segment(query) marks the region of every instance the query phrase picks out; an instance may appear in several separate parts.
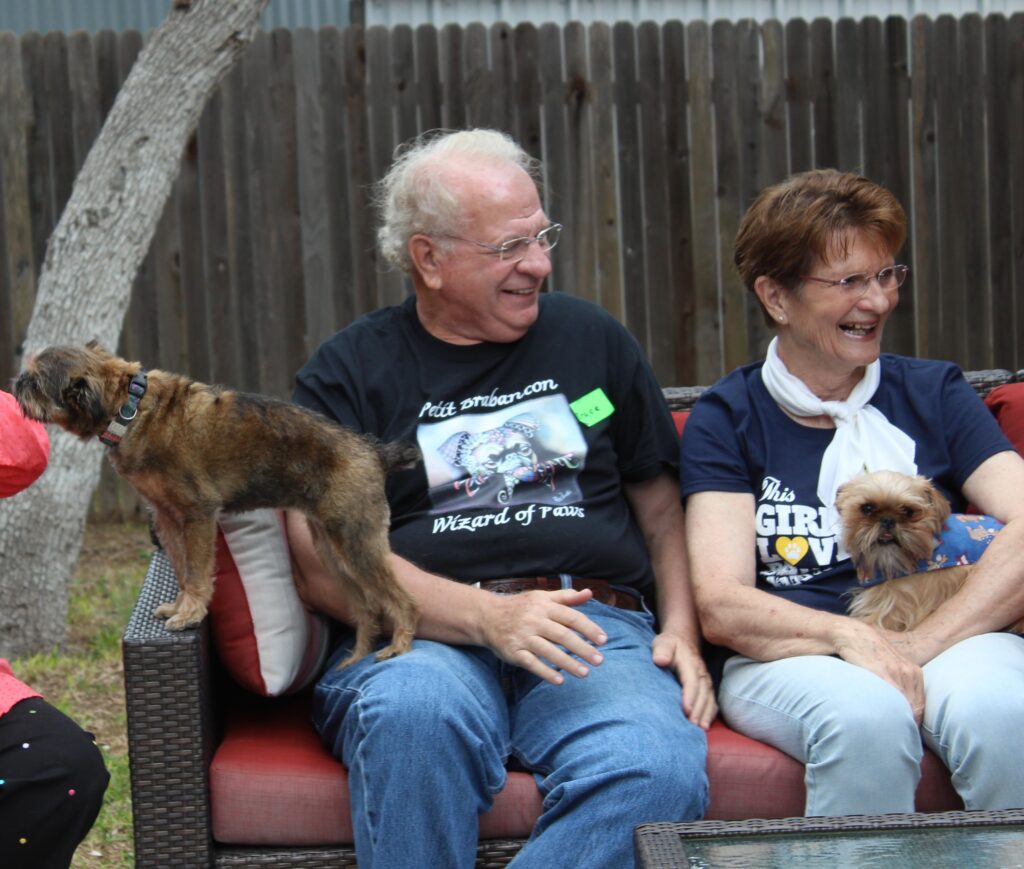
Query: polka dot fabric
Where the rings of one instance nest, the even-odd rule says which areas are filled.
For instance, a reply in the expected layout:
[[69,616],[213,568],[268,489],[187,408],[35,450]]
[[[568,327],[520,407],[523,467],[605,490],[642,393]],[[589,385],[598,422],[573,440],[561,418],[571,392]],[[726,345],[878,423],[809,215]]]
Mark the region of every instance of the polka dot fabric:
[[68,866],[78,844],[92,825],[100,809],[109,778],[101,753],[91,734],[84,731],[72,720],[37,696],[16,703],[0,720],[0,866],[6,869],[63,869]]

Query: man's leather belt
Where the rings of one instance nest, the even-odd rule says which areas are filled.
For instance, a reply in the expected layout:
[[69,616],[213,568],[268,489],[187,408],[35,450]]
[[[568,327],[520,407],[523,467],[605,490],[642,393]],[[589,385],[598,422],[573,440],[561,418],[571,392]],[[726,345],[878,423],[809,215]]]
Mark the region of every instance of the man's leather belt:
[[[574,589],[592,589],[594,600],[605,604],[633,611],[642,611],[642,605],[638,597],[615,588],[607,580],[577,578],[573,577],[570,582]],[[538,576],[534,577],[518,577],[487,580],[477,583],[481,589],[501,594],[515,594],[532,590],[559,590],[563,587],[561,578],[557,576]]]

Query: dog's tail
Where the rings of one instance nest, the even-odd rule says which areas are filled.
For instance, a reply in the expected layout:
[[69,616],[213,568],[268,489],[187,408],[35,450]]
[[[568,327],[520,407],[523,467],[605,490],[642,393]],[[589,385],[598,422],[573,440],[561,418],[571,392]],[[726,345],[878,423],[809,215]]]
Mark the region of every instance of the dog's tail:
[[411,468],[422,460],[422,454],[419,447],[415,443],[401,441],[386,443],[381,443],[378,448],[384,470],[387,475],[396,470]]

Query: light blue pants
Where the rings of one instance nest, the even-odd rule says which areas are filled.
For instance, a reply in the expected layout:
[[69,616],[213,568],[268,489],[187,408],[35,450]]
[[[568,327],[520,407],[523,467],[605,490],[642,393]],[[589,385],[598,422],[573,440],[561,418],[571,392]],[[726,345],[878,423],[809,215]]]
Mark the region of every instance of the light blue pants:
[[516,867],[586,866],[622,869],[633,865],[632,831],[641,822],[699,819],[708,803],[705,732],[687,721],[681,709],[681,690],[674,676],[651,663],[652,617],[590,601],[580,609],[608,633],[603,662],[582,679],[567,677],[563,686],[553,686],[516,667],[505,665],[486,649],[416,640],[409,653],[380,663],[369,657],[339,672],[331,663],[314,691],[314,721],[328,748],[348,767],[357,858],[361,869],[394,869],[410,867],[472,867],[475,861],[479,814],[488,810],[506,780],[505,762],[511,755],[533,772],[543,798],[543,813],[514,863]]
[[924,666],[926,704],[922,728],[915,726],[909,704],[899,691],[870,671],[831,656],[805,656],[760,663],[739,655],[727,661],[718,698],[723,716],[732,729],[774,746],[805,764],[806,816],[914,812],[914,795],[919,780],[923,740],[951,771],[951,781],[968,809],[1024,808],[1024,637],[1006,633],[990,633],[963,640]]

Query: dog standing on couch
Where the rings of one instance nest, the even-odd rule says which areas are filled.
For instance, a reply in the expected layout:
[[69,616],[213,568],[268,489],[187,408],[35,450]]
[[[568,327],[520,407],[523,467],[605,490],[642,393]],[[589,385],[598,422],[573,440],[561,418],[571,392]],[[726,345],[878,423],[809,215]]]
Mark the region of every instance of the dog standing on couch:
[[[984,549],[1002,525],[992,518],[952,513],[948,501],[929,479],[888,470],[860,474],[840,487],[835,502],[843,525],[843,543],[857,569],[860,586],[853,591],[848,614],[879,627],[899,632],[911,630],[961,588],[974,566],[974,559],[967,563],[966,550]],[[1008,629],[1024,634],[1024,619]],[[939,544],[959,538],[960,545]]]
[[381,660],[409,650],[419,613],[411,596],[399,585],[388,563],[390,510],[383,490],[386,473],[420,460],[419,448],[408,444],[383,444],[353,432],[311,411],[283,401],[202,384],[173,373],[156,370],[144,372],[140,364],[115,357],[93,342],[83,346],[53,346],[32,357],[13,388],[26,417],[56,424],[85,440],[98,436],[107,446],[112,467],[152,506],[156,531],[176,572],[180,590],[176,600],[154,610],[171,631],[193,626],[203,619],[212,595],[217,511],[240,512],[265,507],[296,508],[306,513],[318,555],[345,593],[357,631],[357,642],[347,664],[369,653],[378,634],[390,627],[392,641],[376,655]]

